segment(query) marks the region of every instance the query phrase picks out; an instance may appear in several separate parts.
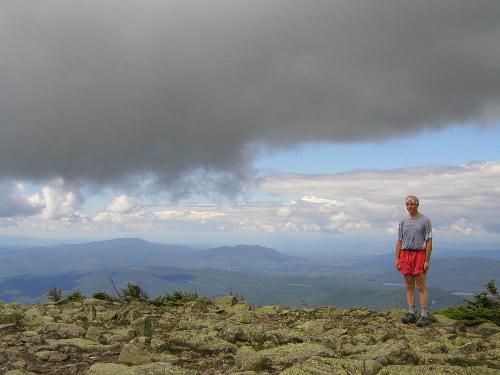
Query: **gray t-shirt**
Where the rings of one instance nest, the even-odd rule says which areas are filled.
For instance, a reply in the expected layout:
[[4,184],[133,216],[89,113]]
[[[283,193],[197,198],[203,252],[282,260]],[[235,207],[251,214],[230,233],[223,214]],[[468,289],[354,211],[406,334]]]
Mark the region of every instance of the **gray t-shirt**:
[[402,240],[402,249],[426,249],[426,240],[432,237],[432,228],[430,220],[426,216],[419,214],[418,218],[412,218],[409,216],[400,221],[398,231],[398,240]]

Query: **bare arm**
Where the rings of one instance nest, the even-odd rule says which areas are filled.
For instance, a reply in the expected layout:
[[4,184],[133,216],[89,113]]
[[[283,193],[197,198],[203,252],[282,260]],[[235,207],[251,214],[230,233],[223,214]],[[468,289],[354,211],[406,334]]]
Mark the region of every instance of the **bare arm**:
[[424,265],[424,272],[427,272],[428,268],[429,269],[431,253],[432,253],[432,238],[430,238],[426,240],[426,249],[425,247],[426,255],[426,259]]
[[402,241],[401,240],[397,240],[396,245],[396,252],[395,265],[398,270],[400,269],[399,260],[402,245]]

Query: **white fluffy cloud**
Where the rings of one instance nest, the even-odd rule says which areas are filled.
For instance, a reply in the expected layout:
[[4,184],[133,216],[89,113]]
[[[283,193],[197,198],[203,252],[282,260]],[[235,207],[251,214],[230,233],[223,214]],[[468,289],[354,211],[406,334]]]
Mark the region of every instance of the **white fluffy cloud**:
[[122,194],[114,198],[104,211],[111,213],[127,214],[140,209],[142,205],[142,203],[139,199]]
[[70,218],[78,215],[78,209],[81,202],[78,192],[68,187],[62,179],[57,179],[52,181],[42,188],[42,196],[41,200],[44,205],[44,207],[41,213],[42,218],[47,219],[57,219]]
[[473,163],[458,167],[442,167],[408,168],[384,171],[356,171],[327,175],[280,174],[268,176],[255,185],[255,198],[262,193],[271,193],[272,200],[258,200],[236,203],[185,203],[159,204],[150,197],[142,199],[124,194],[112,198],[102,211],[95,214],[86,214],[79,211],[81,200],[77,190],[69,187],[61,180],[54,181],[41,189],[41,193],[27,196],[18,185],[9,185],[10,196],[22,197],[23,204],[33,210],[30,218],[4,214],[5,227],[27,224],[55,232],[68,227],[90,233],[107,233],[122,232],[143,234],[154,233],[219,233],[223,235],[239,235],[256,236],[272,233],[285,236],[289,234],[335,234],[353,238],[361,234],[376,234],[394,236],[398,221],[405,215],[404,199],[409,193],[420,197],[422,212],[431,218],[436,234],[458,238],[485,234],[500,235],[500,218],[497,214],[500,210],[500,162]]
[[[403,203],[407,194],[417,195],[421,202],[421,211],[431,217],[437,231],[455,235],[468,235],[480,233],[500,233],[500,219],[497,214],[500,209],[500,162],[486,162],[484,163],[472,163],[457,167],[434,167],[408,168],[385,171],[370,170],[326,175],[311,175],[287,174],[270,176],[262,181],[261,188],[267,192],[287,196],[300,196],[308,194],[302,201],[318,205],[318,213],[332,212],[325,228],[340,230],[350,229],[366,231],[383,229],[387,232],[393,232],[390,228],[405,212]],[[300,212],[308,212],[305,206]],[[332,206],[331,201],[337,203]]]
[[43,205],[38,194],[31,195],[27,195],[22,184],[3,180],[5,181],[0,181],[0,217],[24,216],[36,214],[42,209]]

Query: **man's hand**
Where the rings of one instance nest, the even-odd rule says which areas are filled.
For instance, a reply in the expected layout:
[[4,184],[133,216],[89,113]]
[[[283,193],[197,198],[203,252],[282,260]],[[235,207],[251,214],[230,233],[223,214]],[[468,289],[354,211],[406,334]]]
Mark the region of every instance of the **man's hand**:
[[423,266],[424,270],[424,272],[425,274],[428,270],[430,265],[428,261],[425,261],[424,264],[424,268]]
[[395,262],[395,266],[399,271],[400,269],[400,264],[399,259],[396,259]]

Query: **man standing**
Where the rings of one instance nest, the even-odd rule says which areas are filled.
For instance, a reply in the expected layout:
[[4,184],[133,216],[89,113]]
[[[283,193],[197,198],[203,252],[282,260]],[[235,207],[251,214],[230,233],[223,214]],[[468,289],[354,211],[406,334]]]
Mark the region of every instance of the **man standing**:
[[[395,266],[404,277],[406,285],[406,294],[408,305],[408,311],[402,319],[403,324],[416,323],[416,325],[421,327],[429,324],[427,311],[428,305],[428,296],[426,284],[426,274],[429,268],[431,252],[432,252],[432,228],[430,220],[418,211],[419,201],[416,196],[410,195],[406,197],[406,207],[409,215],[399,222],[398,237],[396,244],[396,255]],[[417,285],[421,310],[420,318],[417,320],[415,312],[415,284]]]

